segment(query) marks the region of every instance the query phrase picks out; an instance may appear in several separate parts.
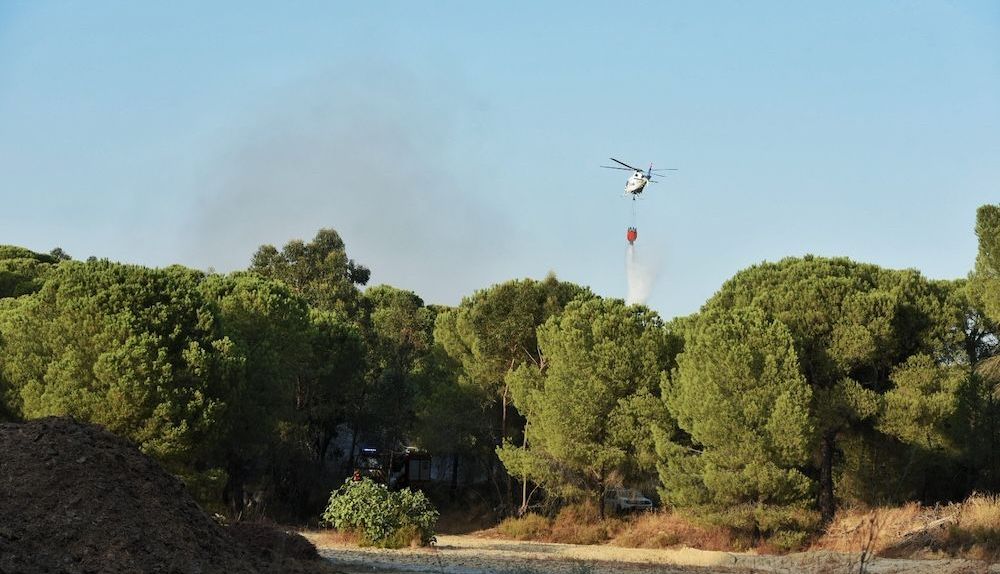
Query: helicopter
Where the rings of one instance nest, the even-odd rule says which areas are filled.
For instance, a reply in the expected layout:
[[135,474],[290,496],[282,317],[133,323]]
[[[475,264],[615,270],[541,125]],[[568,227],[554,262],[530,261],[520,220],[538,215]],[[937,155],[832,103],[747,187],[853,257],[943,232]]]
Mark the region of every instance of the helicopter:
[[663,168],[654,170],[651,163],[647,171],[641,170],[614,158],[609,158],[620,166],[607,166],[605,165],[599,166],[603,168],[623,170],[633,172],[625,184],[624,195],[631,194],[634,200],[643,191],[647,183],[652,182],[657,182],[651,177],[662,175],[654,172],[665,171],[676,171],[676,168]]

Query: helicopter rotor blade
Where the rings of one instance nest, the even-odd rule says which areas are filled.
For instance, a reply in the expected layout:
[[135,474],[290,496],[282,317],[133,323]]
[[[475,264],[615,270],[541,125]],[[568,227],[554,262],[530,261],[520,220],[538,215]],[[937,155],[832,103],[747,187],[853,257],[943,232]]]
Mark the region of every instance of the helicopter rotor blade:
[[614,166],[605,166],[603,165],[599,167],[610,169],[622,170],[627,171],[632,171],[628,168],[626,168]]
[[660,171],[678,171],[678,168],[657,168],[650,170],[654,173]]
[[632,170],[642,172],[643,170],[636,168],[618,160],[614,158],[608,158],[615,162],[623,166]]

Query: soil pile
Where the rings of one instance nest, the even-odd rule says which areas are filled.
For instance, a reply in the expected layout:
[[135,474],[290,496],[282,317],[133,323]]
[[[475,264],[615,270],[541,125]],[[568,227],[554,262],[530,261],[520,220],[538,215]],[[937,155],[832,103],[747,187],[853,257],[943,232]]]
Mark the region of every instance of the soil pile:
[[320,556],[315,546],[301,534],[284,530],[274,525],[258,523],[236,523],[227,527],[228,533],[235,539],[243,544],[262,565],[263,574],[325,574],[336,572],[332,566]]
[[48,418],[23,423],[0,424],[0,573],[64,572],[69,574],[98,572],[231,573],[277,572],[268,561],[254,554],[202,511],[179,480],[165,471],[158,463],[140,452],[133,444],[97,426],[60,418]]

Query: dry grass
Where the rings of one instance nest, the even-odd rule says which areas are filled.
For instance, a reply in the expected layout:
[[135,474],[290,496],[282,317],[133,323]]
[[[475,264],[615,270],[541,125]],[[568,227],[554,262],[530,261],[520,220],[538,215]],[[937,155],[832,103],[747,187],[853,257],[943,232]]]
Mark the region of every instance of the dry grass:
[[1000,498],[996,495],[974,495],[960,505],[954,522],[947,530],[944,542],[948,552],[954,555],[993,562],[1000,561]]
[[496,530],[504,537],[520,540],[528,540],[587,545],[607,542],[623,529],[626,521],[613,517],[607,517],[602,520],[595,505],[587,503],[565,506],[553,520],[537,514],[527,514],[521,517],[504,519]]
[[900,507],[846,510],[839,513],[827,531],[814,545],[814,549],[854,552],[866,550],[875,555],[902,558],[957,557],[995,562],[1000,560],[1000,496],[974,494],[964,502],[936,507],[923,507],[916,503],[910,503]]
[[1000,496],[976,494],[972,496],[960,505],[957,520],[958,526],[969,529],[1000,529]]
[[839,511],[826,531],[813,545],[813,549],[843,552],[855,552],[866,547],[873,553],[879,554],[898,542],[906,533],[920,528],[941,517],[915,503],[909,503],[901,507],[893,507],[869,509],[844,509]]
[[310,536],[316,546],[333,546],[349,544],[350,545],[358,545],[362,539],[356,534],[351,532],[343,532],[332,529],[323,529],[311,533]]
[[508,518],[498,526],[497,532],[507,539],[526,540],[588,545],[606,543],[621,547],[658,549],[680,547],[689,547],[710,550],[746,550],[747,544],[727,528],[701,525],[680,514],[666,511],[640,514],[629,517],[605,517],[602,521],[595,506],[587,504],[565,506],[553,520],[537,514],[530,514],[517,518]]
[[605,517],[602,521],[596,504],[589,503],[566,506],[558,514],[552,524],[551,541],[573,544],[599,544],[607,541],[617,534],[624,526],[624,521],[616,517]]
[[551,531],[551,523],[549,519],[543,516],[536,514],[531,513],[518,517],[512,517],[504,520],[498,525],[497,530],[503,537],[519,540],[543,540],[549,538]]
[[707,550],[738,551],[753,549],[763,553],[783,553],[810,545],[808,549],[897,558],[932,558],[951,557],[1000,562],[1000,495],[973,495],[963,503],[927,508],[913,502],[899,507],[841,510],[823,534],[815,538],[807,516],[796,522],[793,516],[770,532],[764,540],[751,540],[738,530],[679,512],[662,511],[623,518],[612,517],[601,520],[593,506],[575,505],[564,508],[554,520],[534,514],[504,521],[496,530],[506,538],[578,544],[598,544],[608,542],[614,546],[651,549],[685,547]]
[[667,548],[683,546],[707,550],[733,550],[739,546],[730,530],[719,527],[703,527],[680,514],[667,511],[660,511],[639,516],[628,522],[621,532],[612,539],[611,543],[618,546],[637,548]]

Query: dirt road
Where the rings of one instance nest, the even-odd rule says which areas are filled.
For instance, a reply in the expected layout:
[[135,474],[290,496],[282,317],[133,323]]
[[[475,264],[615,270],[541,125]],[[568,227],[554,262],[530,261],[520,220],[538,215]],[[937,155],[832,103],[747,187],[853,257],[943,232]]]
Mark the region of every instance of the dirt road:
[[[588,546],[502,540],[468,535],[439,537],[437,547],[425,549],[382,550],[326,541],[314,534],[302,533],[316,544],[321,555],[346,572],[428,572],[448,574],[737,574],[753,572],[783,574],[801,573],[814,574],[859,572],[858,556],[827,552],[813,552],[779,556],[761,556],[749,554],[694,550],[689,548],[657,550],[624,548],[605,545]],[[960,560],[903,560],[877,558],[865,564],[865,571],[874,574],[1000,574],[1000,568],[979,562]]]

